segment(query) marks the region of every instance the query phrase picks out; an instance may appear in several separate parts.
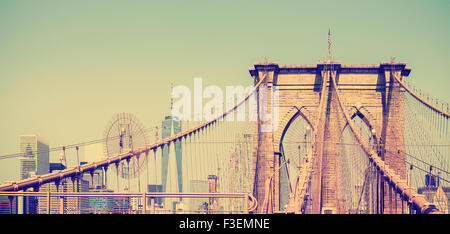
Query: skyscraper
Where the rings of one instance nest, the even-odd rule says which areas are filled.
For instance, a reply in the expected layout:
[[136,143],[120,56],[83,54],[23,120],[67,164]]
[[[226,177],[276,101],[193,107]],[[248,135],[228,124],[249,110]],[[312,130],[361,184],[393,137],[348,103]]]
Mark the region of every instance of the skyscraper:
[[[41,138],[36,135],[20,135],[19,138],[19,143],[20,151],[23,155],[20,159],[20,179],[25,179],[33,175],[41,175],[49,173],[49,145]],[[18,204],[20,213],[30,214],[37,213],[37,199],[34,197],[23,197],[23,199],[20,199]]]
[[20,179],[25,179],[29,177],[31,172],[38,175],[49,173],[49,145],[40,137],[36,135],[22,135],[19,137],[20,151],[23,155],[20,159]]
[[[162,123],[162,137],[163,139],[179,133],[181,130],[181,121],[175,116],[166,116]],[[175,146],[176,162],[177,173],[178,185],[178,192],[182,192],[182,164],[181,143],[176,141]],[[167,191],[166,184],[167,186],[167,178],[169,159],[169,154],[170,152],[169,147],[164,147],[162,153],[162,180],[163,192]]]

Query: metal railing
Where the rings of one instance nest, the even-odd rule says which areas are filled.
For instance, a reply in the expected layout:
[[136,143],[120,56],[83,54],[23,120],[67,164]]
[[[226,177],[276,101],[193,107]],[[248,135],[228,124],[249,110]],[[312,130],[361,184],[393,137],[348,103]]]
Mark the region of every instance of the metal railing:
[[[244,193],[163,193],[159,192],[131,193],[89,192],[0,192],[0,197],[8,197],[10,205],[10,213],[16,213],[12,210],[17,209],[18,200],[22,198],[33,198],[35,206],[32,213],[43,214],[116,214],[150,214],[201,213],[205,214],[228,213],[242,213],[247,214],[254,211],[257,206],[257,201],[252,195]],[[219,205],[218,199],[223,202],[228,199],[237,199],[241,201],[237,207],[243,208],[239,210],[224,209],[223,205]],[[193,201],[202,205],[201,210],[196,207],[191,207],[185,210],[184,205]],[[173,205],[172,210],[169,205]],[[163,202],[160,201],[167,200]]]

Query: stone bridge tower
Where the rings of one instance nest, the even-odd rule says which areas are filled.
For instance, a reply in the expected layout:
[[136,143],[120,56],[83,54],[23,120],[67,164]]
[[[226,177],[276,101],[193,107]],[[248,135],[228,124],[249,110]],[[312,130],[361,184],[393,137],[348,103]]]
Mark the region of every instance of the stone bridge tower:
[[[336,143],[340,141],[340,135],[346,125],[345,119],[342,114],[338,112],[339,108],[330,86],[330,75],[335,77],[345,109],[350,117],[358,114],[372,131],[380,147],[379,153],[381,157],[402,179],[406,178],[406,172],[405,155],[401,154],[394,156],[385,152],[404,152],[405,147],[404,134],[404,92],[392,76],[395,76],[404,81],[411,71],[405,63],[393,62],[384,62],[372,65],[347,65],[336,62],[321,62],[311,65],[281,65],[271,62],[257,63],[248,70],[256,83],[263,77],[268,76],[262,85],[269,91],[274,91],[275,95],[267,98],[266,102],[258,102],[258,109],[264,108],[271,113],[273,118],[264,122],[259,119],[257,134],[257,149],[254,155],[254,169],[255,175],[254,194],[260,204],[266,199],[269,205],[268,212],[275,212],[280,210],[280,175],[278,171],[280,167],[280,146],[282,138],[294,118],[303,118],[311,125],[313,133],[317,141],[324,144],[316,144],[316,165],[314,165],[312,191],[312,213],[340,213],[337,194],[339,190],[337,165],[340,154],[339,148]],[[387,201],[379,201],[384,213],[397,213]],[[261,131],[261,124],[274,126],[273,131]],[[380,186],[380,192],[386,192],[384,188],[384,184]],[[318,110],[320,105],[324,111]],[[257,99],[261,98],[260,91]],[[273,102],[272,97],[278,99]],[[259,209],[264,209],[259,205]]]

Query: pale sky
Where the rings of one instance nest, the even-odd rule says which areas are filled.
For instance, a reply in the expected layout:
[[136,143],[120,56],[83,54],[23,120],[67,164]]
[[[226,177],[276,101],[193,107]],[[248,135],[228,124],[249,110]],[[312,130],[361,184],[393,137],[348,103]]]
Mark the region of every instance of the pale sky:
[[[346,64],[377,64],[393,56],[413,68],[409,78],[419,87],[442,100],[450,101],[450,71],[448,67],[450,60],[450,1],[372,1],[148,1],[81,0],[75,1],[43,0],[39,1],[0,0],[0,98],[1,121],[0,155],[17,153],[19,149],[19,134],[38,134],[48,141],[51,147],[55,147],[103,138],[105,126],[115,113],[131,112],[148,128],[158,125],[169,110],[171,84],[193,86],[193,77],[202,77],[204,85],[248,85],[251,80],[248,69],[253,63],[263,61],[265,56],[280,64],[313,64],[328,54],[327,34],[330,27],[332,35],[332,52],[336,60]],[[19,179],[18,159],[0,160],[0,182]],[[50,160],[55,162],[57,154],[52,154]]]

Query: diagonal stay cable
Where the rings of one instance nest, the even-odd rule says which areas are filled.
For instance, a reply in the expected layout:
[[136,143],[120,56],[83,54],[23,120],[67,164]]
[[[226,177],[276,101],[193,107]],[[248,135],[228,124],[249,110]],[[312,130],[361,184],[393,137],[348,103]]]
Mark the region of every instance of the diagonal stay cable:
[[345,110],[340,99],[339,90],[336,83],[335,77],[331,74],[331,79],[341,111],[342,111],[349,126],[362,148],[368,156],[371,161],[375,164],[384,175],[388,181],[394,185],[400,192],[399,192],[403,198],[403,199],[407,199],[412,201],[414,207],[421,212],[442,213],[429,203],[424,197],[418,196],[416,190],[408,187],[405,182],[399,181],[396,177],[395,172],[389,168],[374,151],[370,149],[366,142],[362,139],[360,133],[356,129],[354,125]]

